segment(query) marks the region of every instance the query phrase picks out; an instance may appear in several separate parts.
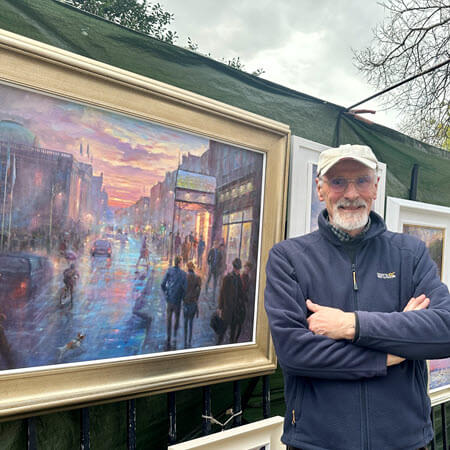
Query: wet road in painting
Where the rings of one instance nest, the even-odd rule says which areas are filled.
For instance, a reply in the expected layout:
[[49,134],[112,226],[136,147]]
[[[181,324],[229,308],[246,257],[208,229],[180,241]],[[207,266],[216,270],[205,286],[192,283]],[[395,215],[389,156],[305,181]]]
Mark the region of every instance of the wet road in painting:
[[[87,243],[83,254],[79,256],[76,264],[80,277],[75,289],[73,305],[66,298],[60,306],[59,295],[63,286],[63,272],[69,264],[62,258],[53,257],[54,275],[51,282],[36,296],[26,301],[15,310],[9,310],[6,332],[15,367],[26,367],[138,355],[166,351],[166,326],[165,313],[166,303],[160,288],[161,281],[168,266],[168,261],[162,259],[150,246],[150,265],[136,265],[139,256],[140,240],[130,238],[126,243],[112,239],[112,258],[90,255],[91,242]],[[205,295],[203,286],[199,301],[199,318],[194,319],[192,348],[215,345],[215,335],[209,324],[211,316],[216,307],[216,301],[211,294]],[[183,349],[183,312],[181,314],[176,347],[173,342],[170,350]],[[85,337],[77,340],[79,334]]]

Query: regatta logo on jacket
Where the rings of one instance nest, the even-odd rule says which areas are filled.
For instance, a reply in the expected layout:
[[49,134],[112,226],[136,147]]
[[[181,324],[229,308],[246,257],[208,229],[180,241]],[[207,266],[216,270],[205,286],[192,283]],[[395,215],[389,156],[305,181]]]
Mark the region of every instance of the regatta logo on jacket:
[[384,279],[391,279],[396,278],[396,273],[394,272],[387,273],[383,273],[377,272],[377,278]]

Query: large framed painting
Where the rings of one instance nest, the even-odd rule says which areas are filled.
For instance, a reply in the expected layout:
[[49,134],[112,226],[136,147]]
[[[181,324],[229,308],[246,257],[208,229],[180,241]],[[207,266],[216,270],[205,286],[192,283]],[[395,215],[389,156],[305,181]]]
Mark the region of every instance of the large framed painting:
[[263,309],[264,267],[271,245],[283,238],[290,131],[287,126],[189,92],[3,31],[0,35],[0,343],[0,417],[17,417],[40,411],[183,388],[273,372],[276,362]]
[[[448,238],[450,231],[450,208],[442,206],[396,198],[388,197],[386,208],[386,223],[389,230],[410,234],[424,241],[434,262],[435,262],[442,281],[448,285],[450,281],[450,246]],[[429,361],[429,393],[433,405],[450,400],[450,358]]]
[[[315,180],[317,176],[317,165],[320,153],[330,147],[296,136],[292,136],[291,143],[291,155],[288,210],[288,220],[287,231],[288,237],[293,237],[305,234],[314,231],[319,227],[317,222],[319,214],[325,206],[318,198]],[[373,210],[383,217],[384,215],[386,172],[386,165],[380,161],[378,171],[379,180],[377,198],[373,205]]]

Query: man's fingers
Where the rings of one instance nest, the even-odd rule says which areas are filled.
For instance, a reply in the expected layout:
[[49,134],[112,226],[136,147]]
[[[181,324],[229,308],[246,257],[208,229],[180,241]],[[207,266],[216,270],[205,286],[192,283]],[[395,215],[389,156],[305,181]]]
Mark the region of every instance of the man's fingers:
[[313,312],[317,312],[322,307],[319,305],[314,303],[309,299],[306,300],[306,305],[309,310]]
[[417,297],[412,297],[409,301],[405,307],[403,311],[409,311],[414,310],[416,306],[422,302],[425,298],[425,295],[423,294]]
[[425,309],[429,306],[430,303],[430,299],[423,294],[417,297],[412,297],[408,303],[405,307],[403,311],[405,312],[408,311],[415,311]]
[[430,301],[428,297],[427,299],[424,295],[417,298],[413,309],[411,310],[418,311],[416,310],[426,309],[428,306]]
[[419,310],[428,308],[429,304],[430,304],[430,300],[429,298],[425,298],[415,309],[415,310]]
[[406,359],[395,355],[388,354],[387,357],[387,366],[390,366],[399,364],[405,360]]

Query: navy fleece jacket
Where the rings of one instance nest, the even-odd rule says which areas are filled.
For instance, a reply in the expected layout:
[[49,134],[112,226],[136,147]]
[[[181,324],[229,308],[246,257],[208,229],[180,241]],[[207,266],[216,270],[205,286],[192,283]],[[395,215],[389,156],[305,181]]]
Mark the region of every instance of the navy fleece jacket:
[[[285,397],[287,408],[283,438],[284,443],[307,450],[345,450],[416,449],[427,444],[432,438],[429,400],[427,394],[427,371],[425,359],[449,357],[450,353],[450,296],[447,288],[438,278],[437,269],[424,244],[414,237],[386,231],[383,219],[371,212],[371,227],[361,240],[351,244],[344,244],[334,235],[323,212],[319,218],[319,230],[304,236],[284,241],[274,246],[268,259],[265,304],[275,348],[285,377]],[[356,312],[358,319],[358,334],[353,342],[312,334],[307,327],[307,310],[305,302],[308,298],[318,304]],[[431,299],[427,310],[402,312],[409,299],[423,293]],[[406,361],[396,366],[386,368],[387,353],[405,357]],[[354,284],[353,271],[357,276]]]

